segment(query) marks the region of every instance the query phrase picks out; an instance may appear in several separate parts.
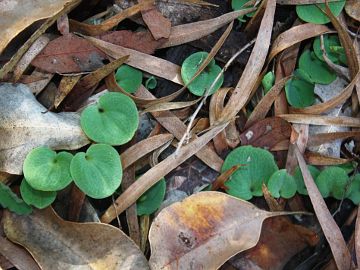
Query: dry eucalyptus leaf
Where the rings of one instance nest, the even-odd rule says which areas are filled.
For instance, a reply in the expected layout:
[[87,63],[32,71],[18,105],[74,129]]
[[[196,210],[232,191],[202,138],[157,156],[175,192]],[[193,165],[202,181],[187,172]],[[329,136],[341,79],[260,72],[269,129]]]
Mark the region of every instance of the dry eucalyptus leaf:
[[152,269],[217,269],[231,257],[240,252],[255,246],[259,239],[263,222],[266,218],[287,214],[283,212],[269,212],[261,210],[250,203],[236,198],[223,193],[210,191],[208,192],[201,192],[187,198],[181,202],[175,203],[161,211],[152,224],[149,234],[149,238],[152,254],[149,262]]
[[51,208],[33,211],[33,214],[26,216],[21,216],[5,211],[3,220],[5,234],[10,240],[23,246],[31,253],[42,269],[52,269],[63,270],[80,269],[85,270],[89,269],[93,270],[102,269],[112,270],[117,269],[121,270],[134,269],[149,269],[147,261],[145,257],[132,240],[125,235],[122,231],[110,225],[95,223],[78,223],[65,221],[58,217]]
[[8,0],[6,1],[0,1],[0,9],[1,13],[0,20],[0,26],[1,24],[0,33],[1,38],[0,41],[0,54],[5,48],[11,40],[27,27],[33,23],[39,20],[51,17],[56,14],[63,9],[66,4],[76,1],[72,0],[44,0],[40,1],[28,0]]
[[47,146],[55,150],[62,149],[77,149],[89,143],[87,138],[80,127],[79,115],[75,113],[60,113],[58,114],[50,112],[37,101],[28,87],[22,84],[16,84],[4,83],[0,85],[0,138],[0,170],[12,174],[22,174],[22,168],[23,162],[28,152],[32,149],[39,146]]

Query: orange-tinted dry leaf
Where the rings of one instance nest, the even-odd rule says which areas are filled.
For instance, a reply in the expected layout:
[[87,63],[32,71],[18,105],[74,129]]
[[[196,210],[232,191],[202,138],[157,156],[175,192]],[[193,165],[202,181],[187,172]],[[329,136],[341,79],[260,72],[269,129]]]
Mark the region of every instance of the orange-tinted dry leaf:
[[[171,26],[171,21],[163,16],[156,8],[154,5],[149,8],[141,11],[142,18],[145,23],[149,29],[155,40],[158,40],[162,38],[167,38],[170,36]],[[144,3],[147,1],[145,0],[138,0],[139,3]]]
[[122,270],[131,269],[149,269],[147,261],[143,254],[129,238],[120,230],[110,225],[97,223],[77,223],[65,221],[58,217],[51,208],[41,210],[35,210],[32,215],[25,216],[21,216],[8,212],[4,212],[4,230],[6,235],[10,240],[23,246],[31,253],[42,269],[116,269]]
[[141,176],[124,192],[118,197],[115,204],[109,207],[101,218],[101,222],[107,223],[111,222],[116,216],[116,215],[121,213],[131,205],[136,202],[136,200],[152,186],[159,181],[163,177],[181,164],[196,153],[202,148],[220,132],[226,127],[227,123],[215,127],[202,136],[195,139],[188,144],[179,149],[178,153],[171,155],[164,160],[153,167]]
[[251,91],[257,80],[258,75],[260,74],[264,64],[270,43],[271,35],[276,4],[276,0],[268,0],[266,6],[265,14],[262,20],[258,36],[252,52],[250,56],[249,60],[241,77],[221,115],[220,121],[227,121],[232,120],[246,103],[250,97]]
[[316,215],[326,238],[329,244],[337,266],[340,269],[352,269],[352,261],[351,256],[344,239],[341,231],[332,216],[329,210],[308,169],[304,159],[298,148],[297,148],[295,144],[295,154],[299,163],[299,166],[304,179],[304,182],[309,194],[310,199],[314,209]]
[[102,60],[104,60],[106,56],[98,49],[92,45],[89,41],[71,34],[59,37],[50,42],[40,54],[32,61],[32,65],[48,72],[53,73],[76,73],[80,72],[93,71],[103,66]]
[[360,23],[360,2],[357,0],[348,0],[347,2],[346,0],[345,10],[348,15],[355,20],[359,21]]
[[142,157],[155,150],[173,139],[174,136],[170,134],[160,134],[148,138],[141,141],[131,146],[127,149],[121,154],[121,158],[122,166],[123,170],[124,170]]
[[304,157],[307,163],[312,165],[321,166],[325,166],[338,165],[347,163],[351,161],[351,159],[347,159],[331,157],[322,155],[318,153],[310,152],[305,152],[304,155]]
[[150,32],[146,31],[133,32],[126,30],[119,31],[115,31],[108,33],[99,36],[100,39],[110,43],[139,51],[148,54],[153,54],[156,49],[163,43],[166,41],[164,40],[160,40],[156,41],[152,36]]
[[240,252],[255,246],[259,239],[263,221],[267,218],[287,214],[283,212],[267,212],[259,209],[250,203],[236,198],[220,192],[208,191],[210,192],[202,192],[192,195],[181,202],[175,203],[161,211],[152,224],[149,235],[149,239],[151,247],[151,252],[150,265],[152,269],[218,269],[223,263],[236,254]]
[[289,139],[291,134],[292,129],[290,124],[286,121],[278,117],[271,118],[266,118],[258,122],[243,132],[240,136],[241,141],[242,145],[251,145],[264,148],[270,149],[278,143],[286,139]]
[[1,15],[0,18],[0,26],[1,24],[0,34],[1,38],[0,43],[0,55],[8,43],[22,31],[34,22],[54,16],[62,10],[66,4],[73,2],[79,2],[76,0],[61,0],[51,1],[47,0],[39,2],[40,1],[18,0],[13,1],[1,1],[0,4]]
[[225,190],[228,188],[224,185],[231,175],[242,166],[246,166],[241,164],[240,164],[232,166],[230,169],[229,169],[224,172],[216,178],[216,179],[212,184],[211,189],[212,191],[216,191],[221,188]]

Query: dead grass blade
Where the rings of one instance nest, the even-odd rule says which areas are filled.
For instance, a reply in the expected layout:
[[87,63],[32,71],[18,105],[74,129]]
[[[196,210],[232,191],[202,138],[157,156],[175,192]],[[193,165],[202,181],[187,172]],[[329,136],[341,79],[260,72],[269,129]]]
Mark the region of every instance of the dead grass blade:
[[[305,5],[309,4],[324,3],[324,0],[277,0],[277,3],[281,5]],[[340,0],[327,0],[327,2],[335,2]]]
[[277,116],[280,117],[291,123],[305,124],[314,125],[332,125],[336,126],[353,127],[360,127],[360,119],[358,118],[349,117],[343,116],[334,117],[330,116],[315,115],[305,114],[283,114]]
[[316,215],[321,226],[325,236],[329,244],[336,263],[338,269],[351,269],[352,263],[350,254],[345,241],[340,230],[328,209],[325,202],[316,185],[307,167],[304,159],[298,148],[295,145],[295,154],[299,163],[300,168],[303,176],[305,185],[308,191],[310,199],[314,208]]
[[355,249],[357,261],[357,264],[359,267],[360,263],[360,207],[358,207],[356,222],[355,227]]
[[141,158],[146,155],[160,147],[173,139],[173,135],[169,134],[160,134],[148,138],[141,141],[131,146],[127,149],[121,154],[121,161],[123,170],[124,170]]
[[56,93],[54,103],[54,108],[55,106],[56,110],[61,103],[71,91],[81,78],[81,75],[78,75],[74,76],[63,76],[61,80],[58,88],[58,92]]
[[235,171],[236,171],[242,166],[246,166],[241,164],[240,164],[232,166],[230,169],[229,169],[224,172],[216,178],[216,179],[212,184],[211,189],[212,191],[216,191],[221,188],[226,188],[225,185],[225,183]]
[[355,138],[360,138],[360,131],[350,131],[346,132],[339,132],[325,133],[321,133],[315,134],[310,137],[308,141],[308,146],[317,146],[327,142],[330,142],[336,140],[344,140],[350,138],[357,137]]
[[137,200],[143,193],[160,180],[164,176],[174,169],[194,154],[203,147],[220,132],[225,128],[228,123],[226,123],[215,127],[211,130],[200,137],[194,140],[185,146],[180,149],[177,155],[173,154],[149,170],[147,172],[137,179],[137,181],[133,184],[123,193],[118,197],[115,204],[109,207],[101,218],[101,222],[107,223],[111,222],[116,216],[116,213],[120,214]]
[[198,98],[198,99],[190,101],[180,102],[170,102],[158,103],[146,108],[143,112],[144,113],[148,112],[163,111],[179,109],[188,107],[194,105],[200,101],[201,99],[202,98]]
[[225,122],[232,120],[246,103],[251,95],[251,91],[254,85],[255,84],[263,66],[264,65],[270,43],[272,29],[276,4],[276,0],[268,0],[264,16],[262,20],[258,36],[250,57],[243,73],[236,87],[222,113],[219,121]]
[[159,47],[164,48],[175,46],[193,41],[199,39],[212,33],[218,29],[234,20],[238,17],[246,14],[255,10],[255,9],[250,9],[246,10],[230,12],[216,18],[202,21],[198,22],[180,25],[171,27],[171,31],[170,36],[166,42]]
[[310,152],[305,152],[304,157],[307,163],[311,165],[320,166],[326,166],[339,165],[347,163],[351,161],[351,159],[335,158],[336,157],[325,156],[318,153]]
[[112,17],[97,25],[95,25],[79,22],[71,19],[69,20],[70,26],[70,32],[78,32],[89,35],[93,36],[100,35],[104,33],[114,27],[118,25],[121,21],[134,15],[138,13],[142,10],[147,8],[153,4],[153,0],[144,0],[144,1],[129,8],[124,10]]
[[262,119],[264,119],[271,108],[272,105],[284,87],[286,82],[288,81],[290,77],[285,77],[276,83],[269,91],[260,101],[256,106],[247,121],[244,128],[246,129],[256,122]]

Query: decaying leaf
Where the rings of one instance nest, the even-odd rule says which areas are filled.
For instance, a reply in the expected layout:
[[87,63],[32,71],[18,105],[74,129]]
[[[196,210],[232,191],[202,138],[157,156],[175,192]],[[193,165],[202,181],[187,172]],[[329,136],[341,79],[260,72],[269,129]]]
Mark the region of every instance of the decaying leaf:
[[222,193],[212,191],[210,192],[201,192],[187,198],[181,202],[173,204],[160,212],[152,224],[149,234],[149,238],[152,254],[149,262],[152,269],[216,269],[231,257],[240,252],[255,246],[259,239],[263,221],[267,218],[287,214],[283,212],[268,212],[259,209],[250,203]]
[[0,84],[0,138],[0,170],[14,174],[21,174],[23,162],[28,152],[32,149],[39,146],[48,146],[53,149],[77,149],[89,143],[87,138],[80,127],[79,115],[72,113],[59,113],[45,112],[48,110],[39,103],[38,103],[26,85],[19,84],[15,85],[6,83]]
[[8,212],[4,212],[4,231],[6,235],[10,240],[23,246],[30,252],[42,269],[90,269],[109,269],[113,270],[117,269],[121,270],[132,269],[149,269],[147,261],[143,254],[138,248],[121,230],[109,225],[97,223],[78,223],[65,221],[58,217],[51,208],[41,210],[37,210],[31,215],[25,216],[21,216]]

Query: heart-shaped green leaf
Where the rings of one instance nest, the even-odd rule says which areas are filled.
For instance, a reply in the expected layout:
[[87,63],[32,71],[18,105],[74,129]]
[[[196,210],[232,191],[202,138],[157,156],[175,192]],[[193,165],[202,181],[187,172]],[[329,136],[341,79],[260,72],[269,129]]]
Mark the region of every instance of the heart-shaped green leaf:
[[296,108],[302,108],[310,106],[314,104],[315,100],[314,89],[315,85],[303,79],[304,76],[300,74],[304,73],[300,70],[296,70],[294,73],[294,77],[287,81],[285,85],[285,91],[288,103],[292,106]]
[[58,194],[54,191],[41,191],[33,189],[27,182],[25,179],[23,179],[20,186],[20,190],[22,198],[27,204],[35,206],[37,208],[41,209],[45,208],[53,203],[56,198],[56,194]]
[[133,93],[137,91],[137,90],[140,86],[142,82],[142,72],[130,66],[124,64],[118,68],[116,73],[115,76],[117,83],[122,89],[129,93]]
[[346,197],[351,200],[354,204],[358,205],[360,202],[360,174],[356,174],[351,180],[351,183],[348,190],[347,195]]
[[[339,64],[339,54],[330,49],[331,47],[336,46],[341,46],[339,39],[337,35],[325,35],[323,36],[324,42],[324,46],[326,53],[330,60],[334,63]],[[316,37],[313,44],[313,49],[315,54],[321,61],[325,62],[324,58],[323,57],[323,53],[321,49],[321,46],[320,37]]]
[[283,198],[287,199],[292,197],[295,195],[297,188],[295,181],[293,177],[287,173],[286,169],[281,169],[272,174],[272,175],[269,180],[267,186],[269,191],[273,197],[278,198],[282,197]]
[[[330,22],[330,20],[325,13],[322,12],[322,10],[325,10],[325,4],[310,4],[308,5],[297,5],[296,8],[297,15],[304,21],[316,24],[325,24],[329,22]],[[334,16],[338,16],[344,7],[345,5],[345,0],[340,1],[328,3],[328,5],[331,11],[334,15]]]
[[229,189],[225,190],[231,195],[247,200],[251,199],[254,196],[262,196],[262,185],[263,183],[267,184],[269,179],[274,172],[278,170],[278,169],[273,156],[269,151],[263,149],[250,146],[242,146],[233,150],[226,158],[221,170],[223,172],[228,170],[234,166],[240,164],[244,164],[239,169],[232,174],[228,181],[226,181],[225,186]]
[[139,121],[138,112],[135,104],[132,99],[122,94],[115,92],[111,92],[105,94],[101,97],[96,105],[91,105],[84,110],[81,115],[81,126],[87,136],[94,141],[100,143],[104,143],[112,145],[119,145],[129,142],[134,135],[137,129]]
[[299,69],[300,69],[306,72],[311,79],[313,83],[325,84],[329,84],[335,80],[337,76],[334,72],[330,70],[325,62],[323,62],[316,57],[314,53],[309,50],[305,50],[300,57],[299,62]]
[[165,179],[162,179],[154,185],[145,193],[138,199],[136,203],[137,205],[137,213],[139,216],[144,215],[149,215],[153,213],[159,208],[165,197],[166,185]]
[[55,191],[60,190],[66,187],[72,180],[70,173],[70,163],[73,157],[69,152],[63,152],[57,153],[49,148],[45,147],[39,147],[32,150],[26,157],[23,166],[24,178],[32,188],[42,191]]
[[122,176],[122,168],[119,154],[117,152],[114,148],[109,145],[103,144],[96,144],[89,147],[86,153],[81,152],[76,154],[71,162],[70,170],[75,183],[82,191],[90,197],[97,199],[101,199],[112,195],[120,185]]
[[[294,177],[297,187],[297,192],[302,195],[308,195],[308,194],[301,171],[299,167],[296,167],[295,171],[294,172]],[[313,179],[316,179],[320,173],[320,171],[315,167],[311,165],[309,165],[307,166],[309,170],[311,175],[312,175]]]
[[[212,60],[204,70],[200,74],[197,78],[188,85],[188,89],[195,95],[200,96],[204,95],[207,90],[209,89],[216,78],[221,71],[221,68],[215,64],[215,60]],[[206,52],[198,52],[191,55],[187,58],[184,61],[181,68],[181,75],[183,80],[185,84],[188,84],[197,71],[200,66],[209,54]],[[220,78],[209,93],[210,96],[212,94],[220,88],[223,82],[224,77],[222,73]]]
[[334,167],[328,167],[323,170],[318,176],[315,181],[317,185],[320,192],[324,198],[331,197],[340,200],[345,197],[345,192],[347,184],[348,184],[349,178],[345,170],[341,168],[333,166]]

